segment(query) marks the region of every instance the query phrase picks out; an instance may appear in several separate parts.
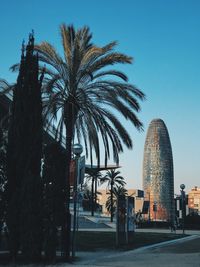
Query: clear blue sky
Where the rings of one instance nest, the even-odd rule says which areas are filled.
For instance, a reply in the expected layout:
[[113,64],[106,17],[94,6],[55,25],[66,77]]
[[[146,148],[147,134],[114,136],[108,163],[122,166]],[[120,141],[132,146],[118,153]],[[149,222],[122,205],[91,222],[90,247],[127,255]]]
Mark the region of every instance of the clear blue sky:
[[100,0],[78,0],[74,1],[64,0],[33,0],[12,0],[8,1],[2,0],[1,5],[0,27],[1,39],[0,62],[0,77],[5,78],[9,81],[14,81],[15,76],[9,72],[9,67],[14,63],[19,62],[21,44],[23,39],[27,40],[29,32],[34,29],[37,43],[45,39],[60,49],[59,25],[63,22],[67,24],[72,23],[77,27],[88,25],[93,33],[93,41],[100,46],[114,40],[119,41],[118,50],[134,57],[134,64],[120,68],[127,73],[131,82],[144,91],[148,100],[142,103],[142,112],[138,115],[144,124],[144,133],[139,133],[127,123],[134,142],[134,149],[130,151],[125,150],[121,157],[122,173],[126,179],[129,188],[142,188],[142,171],[143,151],[146,133],[150,121],[154,118],[160,118],[164,120],[168,129],[172,145],[174,161],[175,192],[179,193],[179,184],[186,183],[186,192],[195,185],[200,186],[200,104],[200,0]]

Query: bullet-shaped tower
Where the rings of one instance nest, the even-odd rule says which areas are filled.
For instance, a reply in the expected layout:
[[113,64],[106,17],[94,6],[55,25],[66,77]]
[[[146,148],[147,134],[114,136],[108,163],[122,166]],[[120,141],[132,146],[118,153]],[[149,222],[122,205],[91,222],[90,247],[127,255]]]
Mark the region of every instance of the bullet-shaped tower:
[[145,194],[145,198],[150,201],[149,219],[153,220],[157,220],[168,221],[173,224],[175,216],[174,203],[174,182],[173,165],[173,161],[172,150],[169,136],[167,128],[163,120],[159,119],[155,119],[151,121],[148,129],[144,148],[143,171],[143,187]]

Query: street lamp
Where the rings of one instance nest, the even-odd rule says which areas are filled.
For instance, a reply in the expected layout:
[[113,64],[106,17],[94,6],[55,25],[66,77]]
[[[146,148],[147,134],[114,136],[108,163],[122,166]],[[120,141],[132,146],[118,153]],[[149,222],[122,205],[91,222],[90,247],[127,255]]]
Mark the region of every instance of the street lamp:
[[149,223],[151,220],[150,211],[150,207],[151,203],[150,202],[150,191],[148,192],[149,196],[149,206],[148,217]]
[[181,195],[182,209],[182,225],[183,235],[185,232],[184,226],[185,214],[185,191],[184,193],[185,186],[186,185],[182,184],[180,186],[181,191]]
[[81,144],[74,144],[73,147],[73,152],[75,156],[79,158],[82,152],[83,152],[83,148]]
[[74,144],[73,148],[73,152],[75,156],[75,165],[76,167],[74,183],[73,193],[74,199],[74,211],[73,228],[72,245],[72,258],[76,257],[75,256],[75,244],[76,226],[76,218],[77,214],[76,210],[77,206],[77,185],[79,177],[79,159],[81,154],[83,150],[83,148],[81,144]]
[[156,223],[156,218],[157,206],[157,202],[155,200],[153,206],[154,216],[154,220]]

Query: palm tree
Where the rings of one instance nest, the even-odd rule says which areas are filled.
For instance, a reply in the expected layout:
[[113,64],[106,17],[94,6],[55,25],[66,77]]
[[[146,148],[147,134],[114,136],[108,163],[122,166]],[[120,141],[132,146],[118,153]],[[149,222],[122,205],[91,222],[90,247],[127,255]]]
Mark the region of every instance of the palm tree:
[[123,177],[119,175],[120,173],[120,171],[116,171],[115,169],[110,169],[112,170],[107,171],[106,175],[103,179],[102,177],[102,183],[107,182],[108,184],[108,188],[110,188],[110,208],[111,218],[111,222],[113,222],[114,211],[113,206],[113,199],[114,189],[116,190],[115,188],[120,186],[123,187],[126,183]]
[[[70,219],[69,206],[70,192],[69,177],[70,163],[72,155],[72,146],[75,135],[79,142],[81,142],[81,137],[85,147],[86,157],[90,156],[92,164],[93,150],[100,165],[100,146],[99,137],[101,136],[104,148],[105,165],[111,153],[110,148],[111,147],[114,160],[118,165],[119,159],[119,153],[123,151],[123,143],[127,148],[132,148],[132,141],[128,133],[117,116],[113,111],[118,111],[125,119],[129,120],[138,130],[142,130],[142,124],[135,114],[141,109],[138,100],[143,100],[145,97],[141,91],[128,82],[128,77],[120,71],[109,67],[118,63],[132,63],[132,58],[122,53],[114,52],[117,42],[112,42],[102,47],[98,47],[91,42],[92,36],[87,26],[77,30],[72,26],[68,26],[61,24],[60,29],[64,53],[63,57],[59,55],[55,48],[48,42],[43,42],[35,47],[41,62],[46,64],[46,74],[43,83],[44,96],[43,101],[45,114],[49,124],[57,119],[57,136],[60,141],[64,129],[66,137],[66,178],[65,193],[66,197],[65,202],[68,221],[62,224],[67,226],[67,235],[64,239],[68,242],[68,248],[65,255],[69,258],[70,226]],[[16,65],[12,69],[18,69]]]
[[[106,206],[107,210],[111,213],[111,210],[113,210],[113,214],[114,214],[117,206],[117,200],[119,196],[126,196],[127,194],[127,190],[123,187],[125,186],[117,186],[113,188],[113,201],[111,201],[111,190],[109,190],[109,196],[106,202]],[[113,204],[113,208],[112,206]]]
[[102,174],[99,170],[98,168],[96,169],[88,169],[88,175],[86,177],[87,180],[91,180],[91,216],[94,216],[94,210],[96,210],[97,202],[97,194],[98,194],[97,190],[97,186],[98,182],[100,182],[102,179]]

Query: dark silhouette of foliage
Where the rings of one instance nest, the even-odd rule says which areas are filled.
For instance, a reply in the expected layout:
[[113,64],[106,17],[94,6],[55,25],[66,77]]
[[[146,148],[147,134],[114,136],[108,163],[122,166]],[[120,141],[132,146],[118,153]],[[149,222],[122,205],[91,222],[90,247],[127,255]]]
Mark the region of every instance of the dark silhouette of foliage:
[[[6,211],[7,202],[6,195],[7,178],[6,169],[6,162],[7,142],[7,132],[6,128],[1,125],[0,128],[0,234],[1,236],[1,232],[5,223]],[[1,241],[1,237],[0,239]]]
[[42,224],[41,215],[42,187],[40,174],[41,168],[42,144],[42,113],[41,88],[42,76],[38,79],[39,70],[38,67],[38,58],[34,51],[34,39],[33,34],[30,34],[29,41],[27,46],[22,45],[22,54],[17,82],[14,87],[11,117],[8,134],[7,172],[8,178],[8,201],[7,224],[9,232],[9,243],[11,256],[15,260],[18,250],[21,249],[24,257],[27,261],[39,260],[42,246]]
[[101,172],[100,172],[98,168],[96,169],[90,168],[92,169],[88,169],[88,176],[87,174],[86,178],[89,182],[91,179],[91,190],[90,205],[91,215],[94,216],[94,210],[95,212],[98,207],[97,202],[97,195],[98,193],[97,188],[98,182],[100,182],[102,178],[103,177]]
[[114,210],[114,197],[117,193],[119,190],[119,188],[123,188],[126,183],[123,177],[119,175],[120,173],[120,171],[117,171],[114,169],[107,171],[105,177],[101,179],[102,183],[103,183],[107,182],[108,184],[109,192],[110,196],[109,201],[110,205],[107,205],[109,210],[111,214],[111,222],[113,222]]
[[63,218],[65,215],[64,198],[64,194],[63,189],[65,182],[65,154],[59,143],[53,143],[46,146],[44,150],[43,178],[43,188],[44,208],[43,212],[44,218],[44,245],[45,255],[48,262],[54,262],[56,258],[56,249],[58,241],[57,236],[58,233],[57,228],[58,226],[62,226]]
[[127,190],[123,187],[125,186],[115,186],[113,189],[113,193],[111,198],[111,191],[110,189],[108,193],[109,195],[109,196],[106,202],[106,207],[107,209],[110,213],[111,215],[111,209],[113,213],[113,217],[115,214],[115,213],[117,206],[117,200],[119,196],[127,196]]
[[188,215],[185,218],[185,227],[189,229],[200,229],[200,214],[199,216],[198,211],[194,212],[196,211],[192,212]]
[[90,156],[92,162],[92,149],[95,153],[99,165],[100,159],[100,147],[99,136],[101,136],[103,142],[105,155],[105,165],[110,155],[111,146],[115,163],[119,163],[119,153],[123,151],[123,143],[127,148],[132,148],[132,141],[129,134],[113,111],[119,112],[123,117],[131,122],[138,130],[142,130],[142,124],[135,114],[141,109],[138,100],[144,100],[144,94],[134,86],[128,82],[128,77],[120,71],[107,68],[118,63],[132,63],[132,58],[124,54],[113,51],[117,42],[112,42],[102,47],[95,46],[91,41],[92,36],[87,26],[77,30],[72,26],[67,26],[63,24],[60,28],[64,53],[64,57],[60,56],[52,45],[47,42],[44,42],[34,48],[39,54],[40,62],[46,63],[46,74],[43,85],[45,92],[45,111],[48,116],[48,121],[53,121],[59,117],[58,124],[58,133],[62,134],[64,129],[66,136],[66,183],[65,187],[66,191],[66,197],[65,202],[67,215],[66,219],[63,223],[63,227],[66,227],[66,257],[69,258],[70,232],[70,216],[69,209],[70,189],[69,180],[70,166],[72,151],[72,143],[76,134],[79,143],[82,137],[85,146],[86,156]]
[[84,211],[91,211],[92,207],[91,202],[92,204],[92,196],[91,192],[89,188],[88,187],[86,191],[85,189],[83,196],[82,205]]
[[[88,183],[88,181],[86,181],[82,188],[83,192],[83,197],[82,204],[83,210],[87,211],[91,211],[92,214],[94,214],[94,211],[99,211],[101,210],[101,206],[95,201],[94,192],[94,182],[92,186],[92,182],[91,184],[91,188],[89,188]],[[96,198],[98,198],[98,195],[101,195],[101,193],[95,190]],[[94,179],[89,176],[90,177],[86,177],[90,180],[91,179],[89,178]],[[92,188],[93,186],[93,190],[91,190]],[[100,178],[100,176],[97,177]]]

